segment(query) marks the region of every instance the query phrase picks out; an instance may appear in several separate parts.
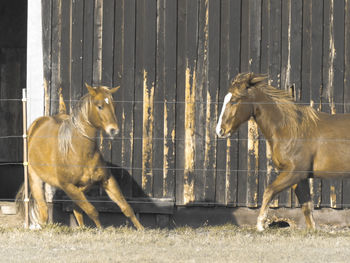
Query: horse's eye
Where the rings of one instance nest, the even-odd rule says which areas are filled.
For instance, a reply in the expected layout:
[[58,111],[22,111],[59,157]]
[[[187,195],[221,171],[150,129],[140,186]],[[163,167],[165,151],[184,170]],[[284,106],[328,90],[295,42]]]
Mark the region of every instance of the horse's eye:
[[103,106],[101,105],[99,105],[97,106],[99,110],[102,110],[103,108]]

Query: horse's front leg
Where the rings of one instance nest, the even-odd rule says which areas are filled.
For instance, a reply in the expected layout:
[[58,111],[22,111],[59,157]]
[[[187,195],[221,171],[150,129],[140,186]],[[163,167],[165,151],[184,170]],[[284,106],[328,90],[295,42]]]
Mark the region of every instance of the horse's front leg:
[[[101,224],[99,218],[99,214],[95,207],[89,202],[81,189],[72,184],[63,184],[65,185],[61,185],[61,189],[70,197],[75,204],[91,218],[96,225],[97,227],[101,228]],[[76,209],[73,211],[75,215],[79,225],[83,224],[82,215],[80,211]],[[79,222],[80,219],[80,224]]]
[[138,230],[140,230],[145,229],[136,217],[134,212],[130,205],[129,205],[124,197],[116,180],[111,176],[110,175],[107,179],[102,182],[102,185],[108,195],[120,208],[126,217],[130,218],[130,219]]
[[264,226],[266,219],[268,210],[268,206],[272,199],[279,193],[285,189],[293,185],[299,181],[300,177],[292,171],[287,171],[289,172],[281,172],[279,176],[276,178],[274,182],[267,186],[266,190],[264,192],[262,205],[260,211],[257,222],[257,229],[258,231],[262,231],[266,228]]

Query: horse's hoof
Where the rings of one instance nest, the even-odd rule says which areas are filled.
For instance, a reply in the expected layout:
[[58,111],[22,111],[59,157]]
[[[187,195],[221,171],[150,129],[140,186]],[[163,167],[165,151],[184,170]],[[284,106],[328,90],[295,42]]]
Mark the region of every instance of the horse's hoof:
[[29,229],[32,230],[41,230],[42,229],[41,225],[36,223],[33,223],[29,225]]
[[257,231],[262,232],[265,230],[265,229],[262,222],[258,222],[256,226],[257,230]]
[[144,227],[140,224],[138,225],[137,226],[137,230],[139,231],[143,231],[144,229]]

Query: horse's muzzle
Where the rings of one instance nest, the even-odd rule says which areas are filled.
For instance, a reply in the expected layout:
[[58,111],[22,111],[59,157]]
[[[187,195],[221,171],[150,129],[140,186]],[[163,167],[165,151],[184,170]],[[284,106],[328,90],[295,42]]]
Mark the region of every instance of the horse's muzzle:
[[117,135],[117,133],[118,135],[120,131],[121,130],[117,129],[112,128],[112,130],[111,128],[109,132],[110,136],[112,136],[113,137]]
[[221,138],[227,138],[231,136],[231,133],[230,132],[226,134],[224,133],[226,132],[225,129],[221,128],[219,129],[217,129],[216,132],[218,137]]
[[225,130],[221,128],[218,130],[217,131],[217,135],[220,137],[224,136]]
[[107,127],[105,131],[110,137],[111,139],[115,137],[118,133],[119,135],[120,129],[117,127],[119,126],[111,125]]

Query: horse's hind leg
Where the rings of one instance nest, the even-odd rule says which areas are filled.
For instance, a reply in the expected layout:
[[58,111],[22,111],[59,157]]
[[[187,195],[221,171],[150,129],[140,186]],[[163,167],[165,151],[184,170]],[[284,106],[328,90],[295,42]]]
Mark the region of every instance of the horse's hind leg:
[[285,189],[293,185],[298,182],[299,178],[298,175],[292,172],[281,172],[274,182],[267,186],[266,190],[264,192],[262,205],[260,211],[257,222],[257,230],[259,231],[263,231],[264,229],[264,224],[267,216],[268,206],[272,199],[279,193]]
[[47,204],[45,198],[43,186],[43,181],[33,172],[30,173],[29,181],[32,195],[38,207],[39,211],[39,224],[42,225],[47,223],[48,217],[48,209]]
[[142,230],[143,228],[142,224],[139,221],[136,217],[133,210],[127,202],[123,195],[117,182],[114,178],[114,177],[110,176],[107,180],[105,180],[102,184],[105,190],[108,195],[113,201],[117,203],[124,215],[130,219],[138,230]]
[[[61,186],[62,188],[65,192],[79,208],[83,210],[91,219],[95,223],[97,227],[101,228],[101,223],[100,223],[98,211],[96,209],[86,198],[84,194],[81,189],[72,184],[66,184]],[[79,218],[80,218],[78,209],[74,212],[78,212],[78,217],[76,217],[78,221],[78,225],[79,223]],[[82,219],[81,222],[83,224]]]
[[73,212],[78,224],[80,227],[84,226],[83,214],[81,213],[83,212],[81,208],[78,205],[74,203]]
[[313,202],[311,196],[309,183],[308,179],[304,179],[298,183],[295,189],[295,191],[305,217],[307,228],[311,229],[315,229],[315,223],[313,217],[312,210],[313,212]]

